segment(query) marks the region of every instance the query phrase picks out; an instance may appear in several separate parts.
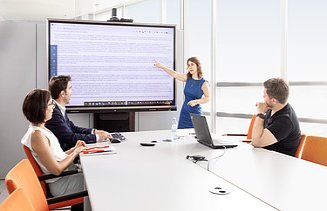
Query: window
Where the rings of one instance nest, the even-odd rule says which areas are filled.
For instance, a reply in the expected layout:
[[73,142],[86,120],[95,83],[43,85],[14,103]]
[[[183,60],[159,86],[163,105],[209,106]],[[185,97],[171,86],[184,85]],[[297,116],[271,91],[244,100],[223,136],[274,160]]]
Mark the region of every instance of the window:
[[216,80],[218,84],[215,98],[217,115],[216,128],[219,132],[222,128],[238,132],[246,133],[251,119],[229,118],[218,117],[225,114],[239,117],[245,114],[252,114],[256,112],[255,103],[263,100],[263,82],[269,78],[274,77],[281,77],[281,58],[281,35],[280,12],[280,6],[279,1],[271,0],[262,1],[260,0],[219,0],[217,3],[217,14],[216,25],[217,29],[216,46]]
[[167,24],[176,24],[178,30],[180,27],[180,6],[181,8],[180,1],[178,0],[166,0],[166,8]]
[[134,22],[145,23],[160,23],[161,21],[161,0],[145,0],[147,1],[142,1],[137,3],[126,6],[127,14],[128,18],[130,18],[134,20]]
[[[205,79],[210,83],[211,79],[211,17],[211,1],[209,0],[197,1],[199,0],[188,0],[189,8],[187,12],[187,19],[186,26],[187,33],[184,34],[184,40],[187,40],[185,44],[188,49],[187,55],[185,55],[186,59],[194,56],[198,57],[201,63]],[[204,112],[210,112],[210,102],[202,106]],[[215,86],[215,84],[210,84],[210,86]],[[185,65],[186,68],[186,61],[184,61]],[[212,95],[210,100],[213,100]]]
[[327,66],[327,12],[326,14],[327,6],[327,1],[319,0],[289,0],[288,25],[288,80],[293,81],[319,81],[323,80],[327,81],[325,78]]
[[279,2],[274,0],[268,0],[264,1],[258,0],[221,0],[217,2],[217,44],[216,48],[217,54],[217,82],[263,82],[268,78],[280,76],[280,35],[281,37]]
[[327,78],[325,77],[327,65],[327,16],[327,2],[320,0],[288,0],[288,44],[287,42],[288,51],[287,59],[288,69],[287,75],[291,85],[291,90],[289,102],[291,103],[300,119],[304,118],[316,123],[301,123],[301,130],[306,133],[314,133],[322,135],[327,135],[326,127],[327,117],[326,109],[327,99]]

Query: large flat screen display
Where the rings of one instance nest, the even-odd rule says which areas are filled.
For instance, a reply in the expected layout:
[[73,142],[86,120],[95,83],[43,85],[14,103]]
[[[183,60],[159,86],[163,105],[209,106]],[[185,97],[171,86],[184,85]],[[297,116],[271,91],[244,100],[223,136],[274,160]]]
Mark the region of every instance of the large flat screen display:
[[175,45],[176,29],[175,25],[134,24],[132,23],[119,23],[67,20],[48,20],[48,54],[49,78],[56,75],[70,75],[72,79],[72,97],[70,102],[67,106],[68,111],[83,112],[91,112],[117,110],[140,110],[144,111],[167,110],[176,110],[175,99],[175,83],[174,79],[162,70],[154,67],[154,61],[158,60],[166,66],[175,70]]

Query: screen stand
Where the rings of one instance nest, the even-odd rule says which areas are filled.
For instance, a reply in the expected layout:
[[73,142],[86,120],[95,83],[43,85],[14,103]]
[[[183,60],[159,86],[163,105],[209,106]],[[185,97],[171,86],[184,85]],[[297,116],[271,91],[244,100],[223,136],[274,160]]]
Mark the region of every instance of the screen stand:
[[101,130],[105,130],[109,132],[134,132],[135,130],[135,112],[113,112],[111,113],[94,113],[94,128]]

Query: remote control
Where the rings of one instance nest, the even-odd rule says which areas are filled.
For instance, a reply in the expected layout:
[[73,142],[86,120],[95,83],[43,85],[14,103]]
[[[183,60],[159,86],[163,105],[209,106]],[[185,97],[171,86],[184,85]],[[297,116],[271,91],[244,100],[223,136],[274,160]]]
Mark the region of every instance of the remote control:
[[140,143],[141,146],[155,146],[155,143],[146,143],[142,142],[144,143]]

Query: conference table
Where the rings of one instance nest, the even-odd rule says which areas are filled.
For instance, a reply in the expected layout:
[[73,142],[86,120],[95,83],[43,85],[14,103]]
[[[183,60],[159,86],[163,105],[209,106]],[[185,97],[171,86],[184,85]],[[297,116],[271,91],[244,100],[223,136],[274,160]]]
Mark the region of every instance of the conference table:
[[[275,208],[279,210],[327,210],[326,196],[325,195],[327,188],[327,167],[276,152],[254,147],[252,145],[241,143],[236,150],[227,150],[224,156],[217,159],[212,160],[209,167],[210,171],[222,178]],[[217,152],[204,149],[196,151],[209,159],[216,156]],[[208,167],[206,163],[198,163],[204,168]]]
[[[160,131],[150,131],[122,133],[128,139],[118,144],[108,144],[115,147],[115,154],[104,154],[80,155],[81,162],[92,208],[93,211],[112,210],[203,210],[327,210],[324,193],[327,188],[327,169],[323,166],[271,151],[255,148],[249,144],[239,142],[237,147],[230,149],[223,149],[215,150],[202,145],[195,140],[194,136],[188,134],[188,129],[181,138],[172,142],[166,141],[170,136],[170,131],[164,130]],[[193,163],[190,159],[186,159],[187,155],[204,155],[208,161],[200,161]],[[140,146],[141,142],[149,142],[157,141],[155,146]],[[95,144],[95,146],[109,145],[105,142]]]

